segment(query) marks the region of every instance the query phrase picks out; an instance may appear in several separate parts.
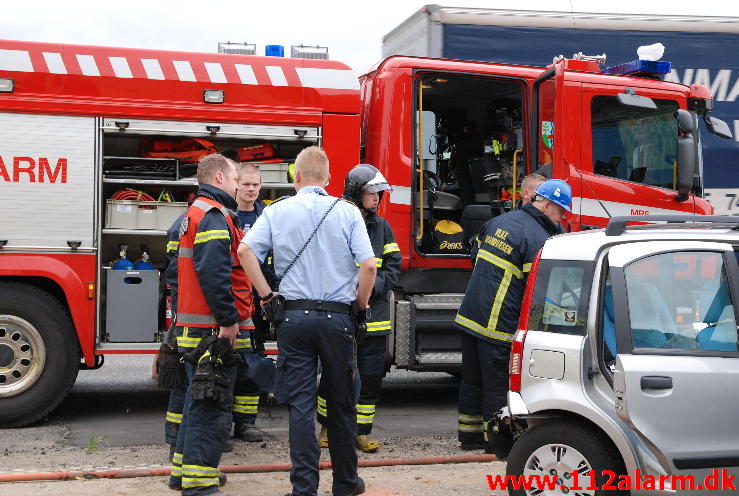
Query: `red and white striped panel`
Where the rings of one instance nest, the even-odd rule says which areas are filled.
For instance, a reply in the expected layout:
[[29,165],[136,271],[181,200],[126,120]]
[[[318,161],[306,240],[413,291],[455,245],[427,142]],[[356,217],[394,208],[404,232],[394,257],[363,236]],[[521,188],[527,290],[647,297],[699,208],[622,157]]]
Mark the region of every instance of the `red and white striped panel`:
[[109,77],[228,84],[301,87],[323,89],[359,91],[359,83],[356,74],[345,65],[332,61],[182,52],[161,52],[150,50],[118,49],[111,48],[0,41],[0,71],[39,72],[57,74],[71,74],[95,77],[105,76]]

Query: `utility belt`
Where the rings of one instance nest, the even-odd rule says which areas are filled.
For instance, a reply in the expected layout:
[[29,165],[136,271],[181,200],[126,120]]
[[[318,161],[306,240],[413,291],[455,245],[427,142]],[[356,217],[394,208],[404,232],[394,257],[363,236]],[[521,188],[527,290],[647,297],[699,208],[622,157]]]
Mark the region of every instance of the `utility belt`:
[[302,299],[300,300],[287,300],[284,302],[285,310],[313,310],[337,313],[344,313],[349,314],[351,309],[351,305],[343,303],[328,301],[312,300]]

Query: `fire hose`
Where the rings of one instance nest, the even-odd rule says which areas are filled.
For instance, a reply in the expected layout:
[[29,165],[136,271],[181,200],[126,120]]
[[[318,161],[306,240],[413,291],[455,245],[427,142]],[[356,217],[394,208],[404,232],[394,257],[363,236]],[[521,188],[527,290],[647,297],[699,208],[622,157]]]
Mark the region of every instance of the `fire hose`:
[[[85,471],[51,472],[0,474],[0,482],[16,482],[91,479],[116,479],[163,476],[170,476],[170,468],[152,468],[144,469]],[[381,459],[364,459],[358,461],[358,467],[410,466],[467,463],[479,463],[495,461],[497,457],[487,454],[479,455],[459,455],[415,458]],[[291,463],[273,463],[271,464],[237,465],[223,466],[218,468],[224,473],[257,473],[288,472],[291,468]],[[319,465],[320,469],[324,470],[332,468],[331,461],[322,461]]]

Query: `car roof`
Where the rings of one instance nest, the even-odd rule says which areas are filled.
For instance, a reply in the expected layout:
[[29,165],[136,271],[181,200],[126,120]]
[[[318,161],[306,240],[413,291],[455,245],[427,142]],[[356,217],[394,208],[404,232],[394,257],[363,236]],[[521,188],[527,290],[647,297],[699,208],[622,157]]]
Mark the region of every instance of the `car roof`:
[[592,261],[596,259],[599,252],[606,247],[626,243],[646,241],[721,241],[739,245],[739,231],[726,228],[697,228],[693,227],[673,228],[666,228],[662,226],[646,225],[644,226],[630,226],[623,234],[616,236],[607,236],[604,229],[558,235],[548,240],[543,247],[541,259],[580,260]]

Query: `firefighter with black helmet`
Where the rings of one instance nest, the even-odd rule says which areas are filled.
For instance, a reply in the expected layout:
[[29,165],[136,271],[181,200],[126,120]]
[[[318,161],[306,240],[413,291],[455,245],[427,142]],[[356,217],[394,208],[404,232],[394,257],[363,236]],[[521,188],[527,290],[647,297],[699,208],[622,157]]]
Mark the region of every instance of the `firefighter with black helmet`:
[[[370,301],[371,318],[367,323],[367,335],[360,343],[358,340],[357,359],[361,385],[359,400],[356,406],[357,412],[357,446],[361,451],[370,453],[378,450],[380,446],[379,442],[368,437],[372,429],[377,404],[381,395],[382,380],[386,373],[385,353],[391,328],[389,295],[393,287],[397,282],[401,269],[401,254],[392,229],[389,223],[377,214],[377,209],[386,191],[391,192],[392,188],[378,169],[368,164],[359,164],[349,171],[346,177],[343,198],[357,205],[362,213],[377,262],[377,274]],[[328,439],[326,427],[326,416],[329,410],[321,382],[319,386],[317,411],[319,421],[322,425],[318,443],[323,447],[328,447]]]

